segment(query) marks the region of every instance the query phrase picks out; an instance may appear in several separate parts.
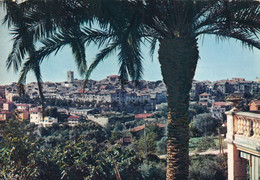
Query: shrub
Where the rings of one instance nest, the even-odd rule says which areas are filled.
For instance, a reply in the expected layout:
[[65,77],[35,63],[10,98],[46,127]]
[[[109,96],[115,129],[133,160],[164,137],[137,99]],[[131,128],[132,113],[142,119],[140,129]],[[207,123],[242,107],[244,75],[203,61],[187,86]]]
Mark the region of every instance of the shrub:
[[203,151],[207,150],[211,148],[212,149],[216,149],[217,147],[215,143],[215,138],[212,136],[206,136],[204,137],[197,142],[198,151]]
[[194,123],[194,127],[201,133],[204,135],[210,135],[216,133],[217,128],[221,125],[220,124],[219,120],[216,119],[212,117],[210,113],[202,113],[204,114],[200,114],[194,117],[192,121]]
[[225,157],[212,155],[209,155],[205,156],[193,156],[191,159],[191,164],[189,168],[189,179],[192,180],[223,180],[227,179],[227,158],[228,157],[224,156]]

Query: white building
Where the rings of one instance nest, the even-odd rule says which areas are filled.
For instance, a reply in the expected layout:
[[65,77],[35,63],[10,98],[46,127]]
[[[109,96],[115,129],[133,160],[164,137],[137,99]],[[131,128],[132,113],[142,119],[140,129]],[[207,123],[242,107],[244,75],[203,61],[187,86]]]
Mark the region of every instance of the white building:
[[199,102],[213,103],[214,101],[214,100],[211,95],[212,94],[204,93],[202,94],[200,94],[199,97]]
[[17,92],[16,94],[16,92],[12,90],[13,91],[8,91],[6,88],[5,92],[5,96],[7,101],[13,101],[13,97],[15,96],[19,96]]
[[70,126],[74,126],[80,122],[81,121],[81,117],[79,116],[71,116],[69,117],[68,118],[68,125]]
[[224,120],[223,117],[224,119],[223,115],[224,113],[232,108],[232,103],[230,102],[214,102],[210,108],[211,109],[209,109],[212,115],[212,117],[217,119]]
[[33,123],[38,124],[41,119],[42,121],[42,112],[40,108],[33,108],[35,109],[31,109],[30,112],[30,123]]
[[58,119],[56,118],[55,118],[48,116],[49,117],[44,117],[44,120],[40,120],[38,124],[36,124],[44,127],[49,127],[53,125],[51,124],[58,123]]
[[16,104],[17,108],[17,110],[22,110],[20,111],[27,110],[29,109],[29,105],[27,104]]
[[58,119],[57,118],[49,117],[50,116],[44,117],[44,121],[42,118],[42,112],[40,108],[35,108],[31,110],[30,111],[30,123],[35,123],[37,125],[45,127],[49,127],[50,126],[54,123],[58,123]]
[[86,116],[95,110],[93,109],[84,109],[70,108],[70,114],[80,116]]

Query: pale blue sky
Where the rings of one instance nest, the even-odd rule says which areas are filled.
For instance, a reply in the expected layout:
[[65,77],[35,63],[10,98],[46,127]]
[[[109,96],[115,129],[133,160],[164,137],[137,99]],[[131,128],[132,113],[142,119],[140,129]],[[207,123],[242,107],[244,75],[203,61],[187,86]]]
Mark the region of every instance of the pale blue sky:
[[[242,77],[248,80],[255,80],[256,77],[260,77],[260,50],[254,49],[254,51],[242,47],[241,43],[233,40],[221,42],[217,42],[214,36],[205,36],[203,41],[199,39],[200,58],[197,67],[195,78],[197,80],[209,80],[213,81],[223,79],[230,79],[233,77]],[[71,51],[68,47],[66,47],[55,56],[51,56],[45,60],[41,67],[44,82],[45,81],[50,81],[57,82],[66,80],[66,71],[71,70],[75,71],[76,78],[80,78],[77,71]],[[9,84],[18,80],[19,73],[12,72],[14,70],[6,71],[5,62],[11,50],[12,44],[10,33],[5,26],[0,25],[0,84]],[[153,63],[148,53],[148,49],[144,47],[143,49],[144,63],[144,74],[143,79],[153,81],[162,79],[159,65],[157,51],[155,54]],[[92,74],[91,79],[99,80],[105,78],[106,76],[118,73],[118,68],[117,57],[116,54],[107,59],[96,68]],[[90,47],[87,51],[87,59],[90,64],[98,50],[94,47]],[[27,82],[35,81],[33,75],[29,74]],[[4,15],[3,9],[0,9],[0,16],[1,22]]]

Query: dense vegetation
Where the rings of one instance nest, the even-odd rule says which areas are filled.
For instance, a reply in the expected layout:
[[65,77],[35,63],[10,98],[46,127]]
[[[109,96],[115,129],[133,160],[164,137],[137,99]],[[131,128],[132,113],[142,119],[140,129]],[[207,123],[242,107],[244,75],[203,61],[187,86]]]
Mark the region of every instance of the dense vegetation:
[[[1,131],[2,137],[0,146],[2,155],[0,159],[1,173],[1,178],[38,179],[115,179],[117,175],[124,179],[143,179],[155,170],[150,168],[155,164],[153,159],[143,161],[144,157],[137,154],[134,150],[134,148],[124,147],[117,143],[111,144],[107,142],[107,136],[102,127],[95,123],[88,121],[79,124],[73,127],[70,127],[65,125],[60,127],[56,125],[48,128],[37,128],[34,124],[30,124],[26,121],[20,121],[15,119],[11,119],[1,125]],[[165,168],[165,162],[162,162],[164,166],[157,167],[162,174],[161,168]],[[157,157],[156,161],[161,161]]]
[[[145,130],[132,134],[125,126],[126,122],[111,124],[109,126],[103,127],[91,121],[85,121],[73,127],[68,126],[65,122],[62,126],[57,124],[47,128],[37,126],[26,121],[20,121],[14,118],[0,125],[1,133],[0,154],[1,152],[0,165],[0,178],[5,179],[15,178],[18,179],[106,179],[115,179],[120,177],[122,179],[165,179],[166,169],[166,160],[158,157],[166,154],[166,148],[167,140],[165,128],[160,128],[156,125],[147,123]],[[204,157],[197,156],[191,160],[190,179],[195,179],[199,177],[202,179],[213,179],[220,176],[225,177],[226,167],[222,167],[219,163],[219,159],[215,157]],[[190,146],[191,150],[206,150],[217,145],[212,138],[199,138],[192,140]],[[208,166],[204,166],[203,164],[207,163],[215,167],[214,173],[207,171]],[[122,142],[122,138],[131,137],[132,141],[126,144]],[[194,167],[201,163],[198,170]],[[160,116],[164,112],[160,112],[155,116]],[[134,122],[134,126],[138,126],[138,122]],[[224,163],[225,159],[220,162]]]

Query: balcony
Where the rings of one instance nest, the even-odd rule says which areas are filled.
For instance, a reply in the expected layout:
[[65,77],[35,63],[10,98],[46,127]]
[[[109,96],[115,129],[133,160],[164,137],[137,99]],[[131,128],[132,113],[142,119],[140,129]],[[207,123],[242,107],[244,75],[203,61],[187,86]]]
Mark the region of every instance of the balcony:
[[239,179],[248,179],[252,180],[260,178],[260,114],[251,112],[240,112],[233,109],[227,113],[226,111],[227,117],[227,136],[226,140],[228,147],[228,180]]

